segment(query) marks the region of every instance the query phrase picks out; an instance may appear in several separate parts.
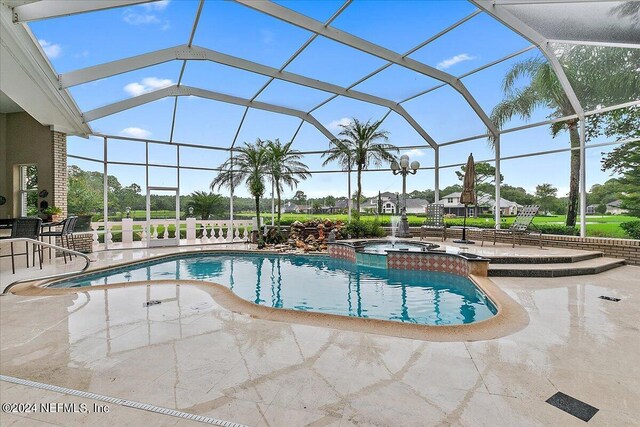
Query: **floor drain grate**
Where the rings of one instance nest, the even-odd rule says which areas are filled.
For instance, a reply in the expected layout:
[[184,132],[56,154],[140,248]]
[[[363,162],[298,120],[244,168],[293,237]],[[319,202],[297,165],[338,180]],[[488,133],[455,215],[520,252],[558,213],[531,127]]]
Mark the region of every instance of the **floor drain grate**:
[[618,302],[622,300],[619,298],[607,296],[599,296],[599,298],[605,300],[614,302]]
[[149,301],[143,302],[143,307],[147,307],[155,305],[157,305],[161,304],[161,301],[159,300],[151,300]]
[[545,401],[546,402],[586,422],[588,422],[599,410],[599,409],[572,397],[561,392],[558,392]]
[[244,425],[228,421],[220,420],[215,418],[188,413],[177,410],[142,403],[93,393],[89,392],[61,387],[49,384],[32,381],[4,375],[0,375],[0,381],[4,381],[12,383],[41,389],[84,398],[96,400],[151,412],[199,422],[224,427],[246,427]]

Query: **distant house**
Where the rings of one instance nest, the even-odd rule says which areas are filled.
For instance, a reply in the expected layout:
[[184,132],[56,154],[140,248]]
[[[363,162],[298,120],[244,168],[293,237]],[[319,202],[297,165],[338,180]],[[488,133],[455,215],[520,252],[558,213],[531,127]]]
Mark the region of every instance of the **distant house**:
[[[460,202],[461,192],[456,192],[443,196],[439,203],[444,205],[444,210],[445,214],[452,214],[458,216],[464,216],[464,212],[465,206]],[[494,213],[495,199],[488,194],[480,192],[478,195],[478,214]],[[501,215],[516,215],[521,205],[503,198],[500,198],[500,207]],[[476,209],[472,206],[468,206],[467,216],[475,216]]]
[[307,206],[301,205],[297,205],[289,201],[284,204],[281,211],[284,213],[303,213],[307,211]]
[[622,201],[620,200],[616,200],[606,204],[606,213],[609,214],[613,214],[615,215],[620,214],[624,214],[628,213],[628,211],[622,208]]
[[586,214],[589,215],[593,215],[597,213],[598,204],[591,204],[593,205],[588,205],[586,208]]
[[[402,197],[392,192],[379,193],[382,204],[381,214],[395,214],[400,212],[401,205],[401,201],[397,200]],[[407,208],[407,214],[424,214],[426,207],[429,203],[427,200],[421,199],[413,199],[407,198],[406,202]],[[378,211],[378,196],[376,196],[366,200],[361,206],[361,212],[366,213],[364,212],[377,213]]]

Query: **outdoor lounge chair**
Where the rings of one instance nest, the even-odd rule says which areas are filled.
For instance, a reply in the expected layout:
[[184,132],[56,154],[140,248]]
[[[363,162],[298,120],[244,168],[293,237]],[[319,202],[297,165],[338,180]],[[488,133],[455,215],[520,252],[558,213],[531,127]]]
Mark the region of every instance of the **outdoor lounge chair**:
[[[493,233],[493,243],[495,246],[498,233],[499,234],[511,234],[512,238],[512,247],[515,247],[516,237],[517,236],[519,240],[519,245],[521,245],[521,238],[523,234],[531,234],[530,228],[535,226],[533,220],[539,209],[539,206],[535,205],[527,205],[520,209],[519,209],[515,219],[508,229],[497,229],[483,230],[482,235],[482,245],[483,247],[486,233]],[[542,247],[542,232],[538,230],[539,236],[539,243],[541,249]]]
[[421,227],[420,240],[423,240],[426,236],[428,231],[437,231],[441,233],[442,241],[446,241],[446,226],[444,222],[444,204],[429,204],[426,208],[426,218],[424,223]]

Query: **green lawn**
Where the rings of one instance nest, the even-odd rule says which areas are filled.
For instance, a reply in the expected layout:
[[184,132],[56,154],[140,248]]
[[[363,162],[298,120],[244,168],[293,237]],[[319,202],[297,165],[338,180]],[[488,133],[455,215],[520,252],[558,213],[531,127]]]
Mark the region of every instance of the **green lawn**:
[[[587,219],[587,236],[629,238],[619,224],[623,222],[638,220],[638,218],[620,215],[589,215]],[[540,227],[544,233],[553,234],[571,234],[572,230],[568,230],[564,227],[565,217],[557,215],[553,216],[539,216],[534,219],[534,224]],[[304,222],[309,219],[318,218],[347,221],[347,214],[326,214],[322,215],[292,214],[288,213],[282,215],[282,225],[288,225],[296,221]],[[474,227],[493,228],[495,224],[493,218],[468,218],[467,224]],[[172,211],[155,211],[151,213],[153,219],[171,218],[176,214]],[[408,219],[411,226],[418,226],[423,223],[424,217],[409,214]],[[447,226],[462,226],[463,218],[446,218]],[[136,211],[131,214],[135,221],[143,221],[147,218],[145,211]],[[378,218],[382,226],[389,226],[391,222],[391,215],[380,215]],[[501,226],[506,227],[513,222],[514,217],[503,217]],[[254,213],[237,213],[236,218],[248,219],[253,217]],[[266,225],[271,223],[271,213],[262,214]],[[360,217],[364,221],[374,221],[376,217],[372,215],[364,215]],[[134,229],[136,236],[141,232],[143,226],[135,224]],[[120,216],[110,216],[110,221],[120,221]],[[119,227],[114,224],[114,238],[119,232]],[[170,229],[171,236],[175,233],[173,225]],[[181,232],[185,234],[185,228],[183,224]],[[160,234],[165,230],[160,226]]]
[[[639,219],[634,217],[621,215],[589,215],[587,219],[587,236],[629,238],[618,224]],[[534,218],[534,225],[538,225],[543,231],[550,234],[564,232],[565,216],[554,215],[552,216],[539,216]],[[347,221],[347,214],[319,214],[315,215],[282,213],[282,224],[287,225],[297,220],[303,222],[309,219],[318,218]],[[466,223],[470,226],[490,228],[495,226],[494,218],[469,218]],[[420,217],[416,215],[408,215],[409,225],[418,226],[424,221],[424,217]],[[446,218],[447,226],[457,226],[463,223],[463,218]],[[389,226],[391,222],[391,215],[380,215],[379,220],[382,226]],[[511,224],[515,217],[505,217],[501,219],[503,226]],[[364,215],[360,218],[365,221],[373,221],[376,217],[372,215]],[[270,213],[263,214],[266,223],[270,225],[271,217]],[[242,213],[237,216],[254,217],[253,213]]]

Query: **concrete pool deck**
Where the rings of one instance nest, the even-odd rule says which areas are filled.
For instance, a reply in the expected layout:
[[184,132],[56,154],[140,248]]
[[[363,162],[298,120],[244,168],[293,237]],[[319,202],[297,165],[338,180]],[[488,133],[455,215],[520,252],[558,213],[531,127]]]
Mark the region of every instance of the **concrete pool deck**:
[[[259,319],[226,310],[196,286],[169,286],[84,290],[76,294],[28,297],[12,295],[0,298],[0,374],[148,404],[248,425],[584,425],[582,421],[544,402],[559,390],[600,409],[588,424],[601,425],[634,425],[640,417],[640,366],[637,362],[640,340],[638,297],[638,267],[625,266],[598,275],[556,278],[495,278],[491,279],[506,293],[525,308],[531,321],[521,330],[502,338],[473,342],[430,342]],[[0,414],[1,425],[106,425],[204,425],[192,421],[110,403],[110,413]],[[4,402],[94,402],[90,399],[0,381],[0,400]],[[176,251],[172,249],[111,251],[93,254],[92,269]],[[149,298],[165,300],[160,306],[143,308],[140,302]],[[602,295],[622,298],[618,303],[597,298]],[[487,249],[513,251],[508,244]],[[523,253],[537,248],[515,248]]]

